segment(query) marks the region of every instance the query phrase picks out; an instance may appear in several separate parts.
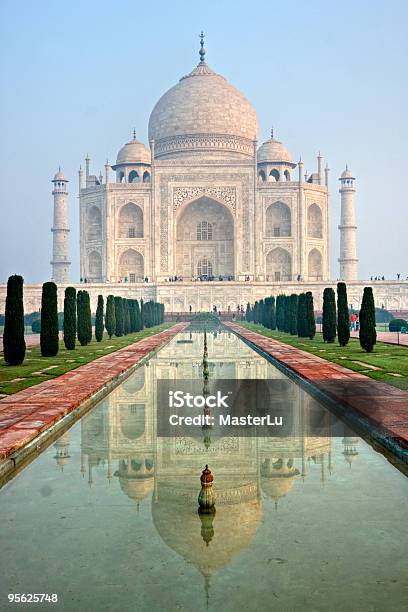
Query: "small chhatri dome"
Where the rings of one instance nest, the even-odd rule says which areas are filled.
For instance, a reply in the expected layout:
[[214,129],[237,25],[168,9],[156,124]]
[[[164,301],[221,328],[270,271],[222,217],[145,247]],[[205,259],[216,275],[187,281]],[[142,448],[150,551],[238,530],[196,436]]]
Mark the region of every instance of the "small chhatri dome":
[[253,157],[253,141],[258,139],[258,123],[254,109],[248,100],[222,76],[213,71],[205,62],[204,35],[200,37],[201,48],[199,52],[200,60],[195,69],[184,77],[161,97],[152,111],[149,122],[149,141],[155,140],[155,158],[171,158],[177,155],[190,156],[207,154],[214,158],[232,158]]
[[353,173],[349,170],[348,165],[346,165],[346,168],[341,175],[341,179],[345,179],[349,178],[350,179],[354,179]]
[[133,139],[125,144],[120,150],[117,156],[116,165],[129,164],[136,163],[151,164],[151,155],[149,149],[140,141],[136,139],[135,130],[133,134]]
[[65,176],[61,169],[61,167],[59,167],[59,169],[57,173],[55,175],[52,182],[61,181],[63,181],[68,182],[68,181]]
[[292,165],[292,157],[289,151],[283,143],[274,138],[272,130],[271,134],[271,138],[262,144],[257,153],[257,157],[258,163],[263,163],[271,162],[269,163],[283,162]]

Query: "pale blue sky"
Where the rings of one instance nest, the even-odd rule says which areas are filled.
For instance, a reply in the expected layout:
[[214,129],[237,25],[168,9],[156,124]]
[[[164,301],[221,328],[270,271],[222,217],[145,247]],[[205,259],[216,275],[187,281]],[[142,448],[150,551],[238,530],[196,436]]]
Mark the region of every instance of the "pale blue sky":
[[246,94],[258,113],[262,141],[268,137],[271,124],[277,137],[289,147],[295,161],[301,153],[307,171],[315,169],[315,156],[320,149],[331,168],[331,275],[337,279],[339,200],[337,179],[347,162],[357,178],[356,200],[360,277],[381,274],[393,279],[397,272],[408,276],[407,247],[407,108],[408,4],[407,0],[375,1],[263,1],[173,2],[93,1],[2,0],[0,34],[1,76],[1,170],[0,281],[12,273],[22,273],[27,282],[47,280],[50,276],[52,207],[51,180],[60,163],[70,182],[69,208],[72,281],[79,277],[77,170],[89,150],[93,172],[99,173],[107,157],[113,164],[118,150],[136,128],[138,137],[146,142],[149,113],[160,96],[198,62],[198,31],[205,29],[208,64]]

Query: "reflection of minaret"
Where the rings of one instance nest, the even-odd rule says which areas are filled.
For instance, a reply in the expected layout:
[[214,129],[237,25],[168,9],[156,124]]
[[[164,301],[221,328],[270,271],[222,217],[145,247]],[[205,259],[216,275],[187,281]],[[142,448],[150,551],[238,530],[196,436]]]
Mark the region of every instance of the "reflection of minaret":
[[344,447],[343,454],[345,458],[351,469],[351,465],[354,461],[359,453],[356,448],[359,440],[357,437],[344,437],[342,441]]
[[68,464],[70,459],[69,450],[69,443],[70,441],[69,436],[69,432],[64,433],[56,442],[54,446],[56,453],[54,457],[58,466],[60,466],[62,472],[63,470],[64,466]]

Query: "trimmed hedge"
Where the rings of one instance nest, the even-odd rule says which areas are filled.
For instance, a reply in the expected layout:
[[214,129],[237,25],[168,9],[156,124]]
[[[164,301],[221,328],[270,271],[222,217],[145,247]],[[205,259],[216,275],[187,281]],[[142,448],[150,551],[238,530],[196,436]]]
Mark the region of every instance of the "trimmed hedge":
[[389,331],[394,332],[400,332],[402,327],[408,328],[408,323],[405,319],[399,318],[397,319],[392,319],[389,323]]

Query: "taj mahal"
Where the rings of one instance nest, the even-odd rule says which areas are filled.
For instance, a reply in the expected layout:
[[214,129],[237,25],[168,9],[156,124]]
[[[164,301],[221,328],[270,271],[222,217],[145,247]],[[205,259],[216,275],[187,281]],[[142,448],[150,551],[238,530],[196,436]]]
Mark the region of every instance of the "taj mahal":
[[[340,234],[339,271],[329,275],[329,167],[318,153],[314,173],[304,173],[302,160],[294,161],[288,148],[271,133],[271,137],[259,146],[259,128],[255,110],[246,97],[207,64],[202,34],[198,65],[162,96],[151,111],[148,129],[149,148],[135,136],[120,148],[114,165],[106,161],[104,176],[93,174],[89,154],[79,172],[80,262],[80,283],[86,283],[93,305],[99,293],[158,300],[164,303],[167,311],[182,312],[217,309],[227,310],[274,294],[313,291],[316,307],[320,308],[323,289],[338,279],[347,281],[350,305],[359,307],[365,283],[359,280],[356,243],[355,198],[355,177],[347,166],[339,179],[341,217],[336,221]],[[61,304],[65,286],[70,283],[67,210],[68,202],[68,180],[60,169],[53,179],[54,213],[53,227],[52,278],[59,286]],[[408,283],[387,281],[374,286],[376,305],[395,310],[408,308]],[[36,310],[40,305],[41,285],[26,286],[26,310]]]

